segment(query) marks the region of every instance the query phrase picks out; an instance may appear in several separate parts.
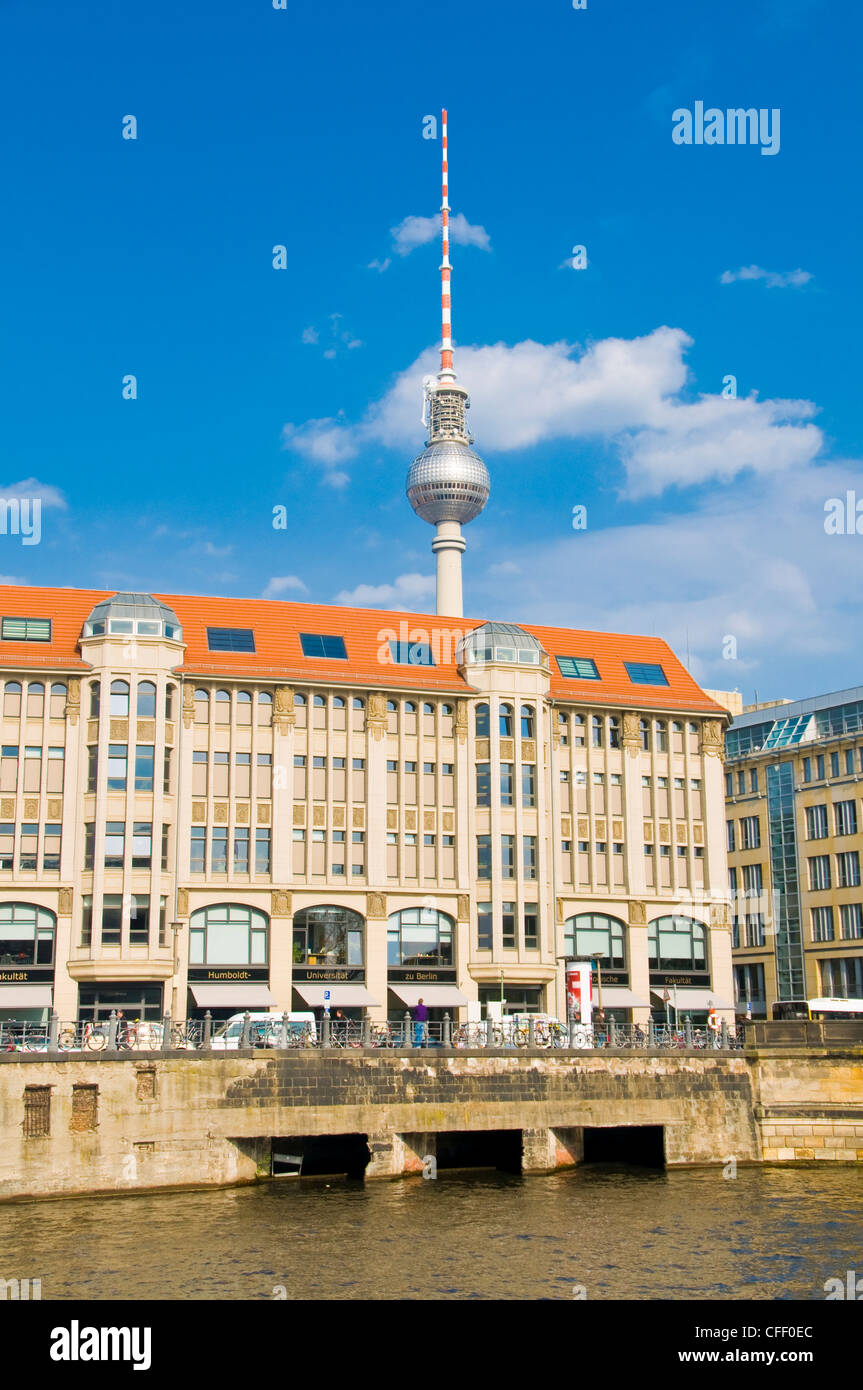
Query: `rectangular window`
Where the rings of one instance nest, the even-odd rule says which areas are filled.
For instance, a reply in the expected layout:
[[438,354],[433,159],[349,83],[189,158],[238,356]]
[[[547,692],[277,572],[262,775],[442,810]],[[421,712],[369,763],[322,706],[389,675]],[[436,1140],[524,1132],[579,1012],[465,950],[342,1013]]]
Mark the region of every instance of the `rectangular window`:
[[163,771],[163,794],[170,794],[171,788],[171,775],[172,751],[171,747],[164,750]]
[[830,754],[831,762],[831,778],[837,778],[840,776],[840,769],[839,754],[835,752]]
[[429,644],[420,642],[412,643],[389,640],[389,648],[392,661],[396,664],[405,664],[417,666],[433,667],[435,664]]
[[135,772],[135,791],[153,792],[154,766],[154,757],[155,749],[153,745],[138,745],[136,749]]
[[827,809],[826,805],[819,805],[805,808],[806,830],[807,839],[812,840],[826,838],[828,834]]
[[816,780],[825,780],[825,759],[824,755],[817,755],[816,760]]
[[830,861],[829,855],[813,856],[808,859],[809,875],[809,885],[810,891],[823,891],[831,887]]
[[811,908],[812,940],[815,942],[826,942],[834,939],[834,921],[833,908],[829,906]]
[[435,764],[432,762],[424,762],[423,767],[423,772],[426,776],[430,775],[434,775],[435,769]]
[[725,774],[725,791],[726,797],[733,797],[733,774],[729,772]]
[[536,857],[537,853],[536,845],[537,841],[537,836],[523,836],[523,863],[524,877],[527,879],[536,879],[537,873]]
[[213,827],[211,834],[211,874],[227,874],[228,831],[226,827]]
[[365,759],[361,758],[352,758],[352,771],[365,771]]
[[490,787],[491,783],[490,776],[490,763],[477,763],[476,768],[477,792],[477,807],[489,807],[491,798]]
[[836,854],[837,880],[837,887],[842,888],[855,887],[860,885],[860,863],[859,852],[855,850]]
[[0,870],[14,870],[14,847],[15,827],[14,823],[0,823]]
[[43,849],[43,870],[59,871],[60,867],[62,825],[58,824],[49,824],[45,826]]
[[727,841],[727,851],[731,853],[735,852],[735,822],[731,820],[726,821]]
[[300,637],[302,652],[304,657],[341,660],[347,660],[347,656],[344,638],[340,636],[332,635],[301,633]]
[[19,846],[19,869],[27,871],[36,870],[38,866],[38,836],[39,828],[38,823],[24,823],[21,827],[21,832]]
[[149,941],[150,911],[150,900],[149,895],[133,894],[131,898],[130,909],[130,929],[129,936],[130,944],[146,945]]
[[744,795],[746,790],[745,777],[745,771],[738,771],[738,795]]
[[170,827],[163,823],[161,831],[161,867],[163,871],[167,871],[169,867],[169,835]]
[[109,745],[108,770],[107,786],[109,791],[125,791],[127,779],[127,761],[128,751],[126,745]]
[[515,836],[511,835],[501,835],[501,873],[503,878],[511,878],[515,876]]
[[269,874],[271,861],[271,837],[269,828],[257,828],[255,838],[255,874]]
[[596,680],[600,678],[594,659],[559,656],[555,657],[561,676],[565,678]]
[[123,822],[106,822],[104,866],[108,868],[117,868],[122,869],[124,864],[125,838],[125,826]]
[[516,945],[516,903],[503,901],[501,905],[502,911],[502,945],[504,949],[513,949]]
[[1,640],[19,641],[50,642],[52,637],[52,624],[50,619],[36,618],[2,617]]
[[514,803],[514,765],[510,763],[500,763],[500,797],[502,806],[512,806]]
[[847,749],[845,753],[845,775],[853,775],[854,771],[854,749]]
[[101,928],[101,939],[102,945],[121,945],[123,897],[119,894],[105,894],[103,898]]
[[834,803],[835,835],[840,836],[855,835],[857,831],[857,818],[856,803],[853,799]]
[[255,653],[254,631],[250,629],[207,627],[208,647],[210,651],[219,652],[234,652]]
[[849,939],[858,940],[863,939],[863,906],[859,903],[845,904],[840,907],[840,932],[842,939]]
[[241,874],[249,874],[249,829],[245,827],[235,827],[233,835],[233,856],[234,872]]
[[23,1132],[24,1138],[46,1137],[50,1136],[50,1120],[51,1086],[41,1086],[27,1085],[24,1089],[24,1109]]
[[454,770],[454,764],[444,763],[441,766],[441,774],[444,776],[453,776]]
[[48,747],[47,778],[46,789],[48,793],[62,794],[64,781],[65,751],[63,747]]
[[477,877],[481,879],[491,879],[491,835],[477,835]]
[[758,791],[758,773],[757,769],[752,769],[750,772],[750,791],[754,793]]
[[191,831],[190,872],[203,874],[205,870],[206,840],[206,826],[192,826]]
[[538,949],[539,945],[538,926],[538,903],[525,903],[523,911],[524,943],[526,949]]
[[741,850],[753,850],[761,847],[759,817],[747,817],[740,820],[741,844]]
[[536,770],[534,764],[522,764],[522,805],[525,807],[534,807],[536,804]]
[[477,947],[481,950],[491,950],[493,946],[493,918],[492,903],[488,902],[477,904]]
[[807,783],[812,781],[812,762],[810,757],[805,757],[803,760],[803,780]]
[[633,684],[650,685],[668,685],[668,681],[661,665],[653,663],[633,662],[624,662],[625,668],[630,679]]
[[136,822],[133,825],[132,868],[150,868],[152,857],[152,823]]

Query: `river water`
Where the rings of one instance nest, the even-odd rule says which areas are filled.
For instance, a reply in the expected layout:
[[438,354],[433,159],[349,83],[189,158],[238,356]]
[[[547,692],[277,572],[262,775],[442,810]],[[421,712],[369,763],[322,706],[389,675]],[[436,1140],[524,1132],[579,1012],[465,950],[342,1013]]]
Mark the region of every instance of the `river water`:
[[494,1172],[442,1173],[438,1178],[375,1182],[280,1179],[252,1187],[204,1192],[35,1202],[0,1206],[0,1277],[41,1277],[43,1300],[160,1299],[251,1300],[273,1299],[555,1300],[576,1298],[581,1284],[588,1299],[824,1299],[824,1281],[863,1269],[863,1171],[858,1168],[758,1168],[724,1179],[721,1170],[665,1171],[589,1165],[553,1176],[523,1178]]

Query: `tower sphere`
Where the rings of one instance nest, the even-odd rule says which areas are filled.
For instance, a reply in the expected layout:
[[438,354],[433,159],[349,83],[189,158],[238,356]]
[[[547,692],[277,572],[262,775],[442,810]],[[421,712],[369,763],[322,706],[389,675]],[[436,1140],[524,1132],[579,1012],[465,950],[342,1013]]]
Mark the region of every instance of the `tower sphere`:
[[466,523],[478,516],[489,499],[490,481],[485,462],[465,443],[455,438],[431,443],[414,460],[408,472],[406,490],[411,506],[419,517],[429,523],[451,522]]

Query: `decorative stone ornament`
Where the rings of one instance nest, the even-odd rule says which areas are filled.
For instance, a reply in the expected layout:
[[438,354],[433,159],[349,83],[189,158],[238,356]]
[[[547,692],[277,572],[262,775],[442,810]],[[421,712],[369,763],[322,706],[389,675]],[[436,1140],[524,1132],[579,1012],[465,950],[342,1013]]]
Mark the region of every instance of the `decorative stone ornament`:
[[705,720],[702,726],[701,747],[702,754],[706,756],[723,757],[722,723],[718,720]]
[[385,896],[379,893],[367,893],[366,914],[367,919],[385,919],[387,916]]
[[194,687],[190,684],[184,684],[183,689],[183,695],[182,710],[184,727],[188,730],[193,726],[195,710]]
[[642,901],[638,900],[630,900],[628,906],[628,921],[630,926],[647,926],[647,919],[646,904]]
[[287,917],[292,915],[292,893],[281,890],[275,890],[271,892],[271,902],[270,913],[271,917]]
[[81,679],[72,677],[68,682],[65,714],[71,725],[76,725],[80,714],[81,700]]

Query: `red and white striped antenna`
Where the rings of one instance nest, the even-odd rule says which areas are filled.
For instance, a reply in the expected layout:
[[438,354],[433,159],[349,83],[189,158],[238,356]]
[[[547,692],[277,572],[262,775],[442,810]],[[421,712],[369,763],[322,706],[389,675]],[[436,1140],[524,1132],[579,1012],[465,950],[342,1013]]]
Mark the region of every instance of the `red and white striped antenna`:
[[451,316],[451,267],[449,257],[448,157],[447,111],[442,109],[442,245],[441,284],[442,327],[440,380],[454,380]]

